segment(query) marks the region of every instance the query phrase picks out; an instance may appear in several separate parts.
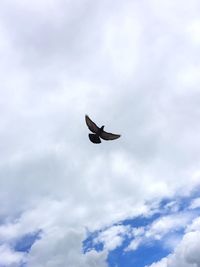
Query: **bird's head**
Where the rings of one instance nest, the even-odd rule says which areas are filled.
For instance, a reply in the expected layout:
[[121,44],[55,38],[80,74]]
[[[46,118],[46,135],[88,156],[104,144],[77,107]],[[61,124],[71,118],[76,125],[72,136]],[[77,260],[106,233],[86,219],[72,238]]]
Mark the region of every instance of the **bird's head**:
[[102,132],[104,130],[104,126],[101,126],[100,130],[101,129]]

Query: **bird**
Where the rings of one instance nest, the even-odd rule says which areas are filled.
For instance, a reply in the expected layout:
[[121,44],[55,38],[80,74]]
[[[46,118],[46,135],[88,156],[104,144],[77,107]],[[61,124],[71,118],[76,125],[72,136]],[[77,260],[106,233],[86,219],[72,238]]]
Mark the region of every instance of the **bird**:
[[85,120],[87,125],[89,129],[92,133],[89,133],[89,137],[90,141],[96,144],[100,144],[101,143],[101,139],[106,140],[114,140],[120,137],[122,135],[117,134],[109,133],[103,130],[105,126],[101,126],[100,128],[90,119],[88,115],[85,115]]

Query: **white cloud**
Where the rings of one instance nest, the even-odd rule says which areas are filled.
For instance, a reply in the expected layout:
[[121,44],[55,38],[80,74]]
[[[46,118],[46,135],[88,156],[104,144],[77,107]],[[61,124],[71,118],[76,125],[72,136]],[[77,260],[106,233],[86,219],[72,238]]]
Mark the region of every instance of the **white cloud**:
[[182,228],[183,230],[192,219],[192,214],[186,213],[187,214],[181,213],[178,214],[164,216],[153,222],[153,223],[150,228],[150,229],[146,234],[147,237],[151,237],[152,236],[159,239],[163,237],[162,236],[171,231],[175,231]]
[[[151,267],[166,267],[167,265],[167,258],[164,258],[160,261],[152,264]],[[147,267],[146,265],[145,267]]]
[[16,252],[12,250],[9,246],[5,245],[0,245],[0,266],[7,266],[12,267],[16,266],[22,262],[24,258],[24,253]]
[[195,216],[195,214],[187,212],[181,212],[177,213],[168,215],[162,215],[151,223],[144,227],[140,228],[133,228],[133,229],[132,233],[133,239],[125,250],[125,251],[136,250],[138,247],[154,241],[158,240],[162,241],[162,246],[169,249],[174,249],[179,242],[180,240],[180,235],[176,233],[181,230],[185,230],[191,222],[192,220]]
[[200,45],[200,29],[199,31],[200,27],[200,20],[198,19],[193,20],[188,26],[187,29],[188,33],[190,36],[190,37],[194,43],[198,45],[199,43]]
[[[85,227],[94,230],[135,215],[151,213],[151,202],[176,195],[188,195],[199,183],[199,129],[199,80],[194,69],[198,69],[199,56],[193,44],[194,30],[190,28],[197,14],[199,1],[148,1],[144,2],[124,1],[70,1],[1,1],[0,18],[0,109],[2,116],[0,126],[0,201],[5,204],[0,206],[0,238],[7,248],[25,233],[43,229],[44,236],[33,245],[28,258],[28,266],[63,266],[63,262],[73,265],[106,266],[106,254],[92,251],[84,256],[81,251],[82,242],[85,237]],[[105,124],[107,130],[119,132],[123,137],[115,142],[94,146],[88,142],[84,116],[86,112],[100,124]],[[120,235],[114,239],[111,233],[104,237],[108,250],[115,247],[121,243]],[[166,221],[163,230],[171,223]],[[187,91],[188,86],[192,85],[192,91]],[[180,93],[184,85],[184,94]]]
[[143,243],[144,239],[145,238],[139,237],[135,237],[137,238],[133,239],[129,245],[125,250],[126,251],[128,251],[133,250],[133,251],[138,249],[139,246]]
[[74,267],[77,266],[83,266],[87,267],[91,266],[101,266],[106,267],[107,265],[106,263],[107,253],[103,252],[98,253],[93,250],[84,255],[81,253],[82,249],[80,240],[84,238],[82,231],[77,231],[73,229],[65,229],[58,228],[50,230],[52,231],[46,235],[41,239],[34,244],[32,248],[30,255],[29,253],[28,263],[30,267],[35,266],[46,266],[50,267],[55,266],[61,266],[65,265]]
[[[192,223],[192,227],[190,227],[190,231],[186,232],[183,238],[179,244],[177,246],[174,252],[167,257],[156,263],[154,263],[149,266],[154,267],[176,267],[180,266],[187,267],[200,266],[200,251],[199,242],[200,238],[199,223],[198,224],[198,228],[197,225],[197,221],[199,222],[199,219],[199,218]],[[196,230],[195,228],[194,226],[196,226]]]
[[116,248],[121,245],[127,235],[129,235],[129,227],[128,227],[121,225],[116,225],[118,226],[113,226],[107,229],[98,235],[98,236],[94,241],[95,243],[99,243],[99,242],[104,244],[104,249],[107,250],[113,250]]
[[193,200],[190,206],[191,210],[192,209],[200,208],[200,198],[197,198]]
[[193,220],[192,224],[187,227],[186,232],[190,232],[198,230],[199,232],[200,230],[200,217],[197,217],[197,218]]

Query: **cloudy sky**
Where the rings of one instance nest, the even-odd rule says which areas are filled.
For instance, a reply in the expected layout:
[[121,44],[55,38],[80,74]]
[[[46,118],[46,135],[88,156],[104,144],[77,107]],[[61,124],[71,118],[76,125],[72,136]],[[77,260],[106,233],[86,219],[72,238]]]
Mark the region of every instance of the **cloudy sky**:
[[[0,267],[186,267],[200,267],[200,259],[200,84],[200,0],[126,0],[122,1],[106,0],[99,1],[89,0],[1,0],[0,9],[0,188]],[[86,113],[100,126],[105,124],[105,129],[123,135],[119,140],[95,145],[88,140],[88,131],[84,119]]]

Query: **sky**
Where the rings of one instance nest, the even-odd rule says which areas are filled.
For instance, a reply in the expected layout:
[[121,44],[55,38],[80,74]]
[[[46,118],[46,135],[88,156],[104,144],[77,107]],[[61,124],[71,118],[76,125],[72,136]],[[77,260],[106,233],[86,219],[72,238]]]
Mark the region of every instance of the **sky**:
[[[0,0],[0,113],[0,267],[177,267],[200,267],[200,143],[199,139],[200,127],[200,4],[199,0],[127,0],[121,1],[115,0],[47,0]],[[105,141],[98,145],[91,143],[88,138],[89,131],[85,124],[85,114],[89,115],[99,126],[105,125],[105,130],[122,135],[119,139],[112,141]]]

